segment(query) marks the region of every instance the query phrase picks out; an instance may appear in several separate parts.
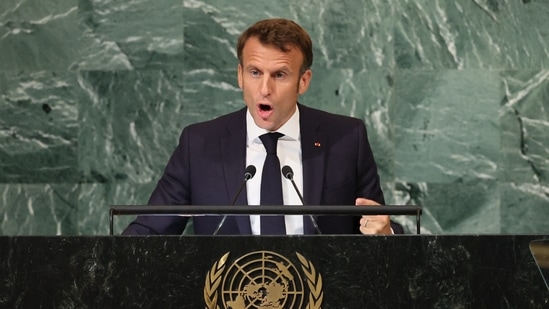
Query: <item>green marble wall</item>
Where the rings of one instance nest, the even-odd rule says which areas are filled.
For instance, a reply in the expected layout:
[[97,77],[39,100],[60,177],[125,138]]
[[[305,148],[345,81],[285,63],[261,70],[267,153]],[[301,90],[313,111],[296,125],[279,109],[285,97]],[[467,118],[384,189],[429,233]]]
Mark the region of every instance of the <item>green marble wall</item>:
[[[176,142],[181,129],[191,123],[209,119],[244,106],[236,82],[235,42],[239,33],[256,20],[274,16],[294,19],[309,31],[315,43],[314,84],[301,100],[306,105],[365,119],[389,204],[423,204],[422,233],[442,234],[483,233],[549,233],[549,2],[545,0],[455,0],[297,1],[147,0],[113,1],[1,0],[0,5],[0,235],[84,235],[108,233],[108,207],[114,204],[145,204]],[[397,217],[398,221],[413,230],[415,218]],[[119,230],[130,218],[115,221]]]

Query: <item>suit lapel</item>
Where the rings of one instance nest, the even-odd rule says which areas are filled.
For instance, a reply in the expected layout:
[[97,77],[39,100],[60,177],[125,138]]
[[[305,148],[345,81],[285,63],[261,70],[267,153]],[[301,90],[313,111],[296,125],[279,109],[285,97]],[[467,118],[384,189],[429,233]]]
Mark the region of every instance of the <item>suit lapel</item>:
[[[246,107],[237,112],[235,117],[227,124],[227,134],[221,138],[221,143],[223,166],[224,170],[225,182],[229,199],[227,206],[229,206],[240,188],[241,182],[244,178],[244,174],[246,161],[246,139],[247,135],[246,128]],[[237,222],[240,234],[251,234],[251,228],[248,216],[233,216]],[[247,198],[246,189],[244,188],[238,197],[235,203],[237,205],[247,205]]]
[[[320,130],[318,121],[309,108],[299,104],[300,114],[300,123],[304,188],[303,193],[304,199],[307,205],[320,205],[322,196],[322,189],[325,170],[324,170],[326,139],[325,134]],[[231,201],[241,185],[241,181],[235,181],[235,179],[243,179],[245,167],[246,149],[246,110],[244,107],[237,115],[227,126],[227,134],[222,137],[222,156],[225,179],[224,179]],[[239,229],[241,235],[251,234],[251,228],[248,216],[235,216]],[[304,221],[304,229],[306,234],[314,234],[315,230],[310,221],[305,216]],[[241,193],[236,202],[237,205],[247,205],[246,188]]]
[[[322,196],[322,189],[324,176],[326,137],[319,127],[318,119],[312,115],[310,110],[306,107],[300,104],[300,119],[301,141],[302,154],[303,174],[303,193],[304,199],[307,205],[320,205]],[[304,228],[306,234],[314,234],[315,230],[310,221],[304,216]]]

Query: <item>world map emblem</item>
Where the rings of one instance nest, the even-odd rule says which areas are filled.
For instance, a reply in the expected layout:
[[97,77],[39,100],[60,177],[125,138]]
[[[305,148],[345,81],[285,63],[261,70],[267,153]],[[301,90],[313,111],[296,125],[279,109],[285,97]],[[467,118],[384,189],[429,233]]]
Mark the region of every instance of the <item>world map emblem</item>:
[[295,253],[296,263],[283,255],[270,251],[256,251],[240,256],[229,265],[228,261],[230,252],[225,253],[219,260],[215,262],[206,276],[204,291],[204,300],[208,309],[252,309],[303,308],[321,308],[323,296],[321,275],[316,271],[312,263],[299,253]]

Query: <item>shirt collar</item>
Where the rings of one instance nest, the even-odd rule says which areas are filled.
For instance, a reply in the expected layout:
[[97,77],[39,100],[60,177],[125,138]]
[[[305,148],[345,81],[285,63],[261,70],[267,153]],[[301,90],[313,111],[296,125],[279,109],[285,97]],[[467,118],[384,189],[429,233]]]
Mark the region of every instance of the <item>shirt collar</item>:
[[[284,134],[284,136],[280,139],[287,140],[293,140],[298,141],[300,140],[299,119],[299,108],[297,107],[294,113],[286,123],[282,125],[282,127],[275,131]],[[257,143],[262,144],[261,140],[260,140],[258,136],[271,132],[257,126],[249,110],[247,110],[246,120],[247,134],[247,145],[251,145],[253,143]]]

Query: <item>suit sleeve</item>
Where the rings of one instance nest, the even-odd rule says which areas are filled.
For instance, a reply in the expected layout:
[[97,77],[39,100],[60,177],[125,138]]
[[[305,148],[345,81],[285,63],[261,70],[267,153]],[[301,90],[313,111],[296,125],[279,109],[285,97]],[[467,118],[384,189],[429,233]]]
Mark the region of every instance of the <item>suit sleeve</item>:
[[[384,196],[382,191],[377,166],[369,142],[364,122],[360,121],[357,129],[358,131],[358,142],[359,146],[358,151],[358,160],[357,164],[358,168],[357,175],[358,179],[357,184],[357,197],[364,197],[375,201],[383,205],[385,204]],[[391,220],[391,227],[395,234],[403,234],[404,232],[403,227],[399,224]]]
[[357,130],[358,139],[357,174],[357,197],[362,197],[373,200],[381,204],[385,204],[384,196],[381,187],[376,163],[369,142],[365,126],[363,122],[359,120]]
[[[178,145],[171,156],[162,176],[152,194],[148,203],[150,205],[186,205],[191,203],[191,199],[189,187],[189,160],[189,130],[185,129],[182,133]],[[124,235],[152,235],[156,234],[167,235],[180,235],[184,230],[188,220],[187,217],[177,216],[139,216],[121,233]]]

